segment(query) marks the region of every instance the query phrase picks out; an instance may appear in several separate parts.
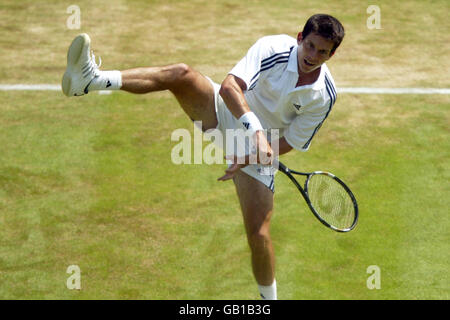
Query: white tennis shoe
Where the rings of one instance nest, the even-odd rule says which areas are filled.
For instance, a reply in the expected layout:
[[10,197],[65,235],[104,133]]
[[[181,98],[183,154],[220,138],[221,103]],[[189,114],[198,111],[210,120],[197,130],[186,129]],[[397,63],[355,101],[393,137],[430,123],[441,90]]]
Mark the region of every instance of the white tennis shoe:
[[67,59],[67,67],[62,80],[62,90],[65,95],[69,97],[74,96],[80,96],[88,93],[88,89],[93,79],[99,76],[99,67],[102,63],[100,58],[100,65],[97,65],[94,54],[90,50],[90,37],[86,34],[79,34],[72,42],[68,50]]

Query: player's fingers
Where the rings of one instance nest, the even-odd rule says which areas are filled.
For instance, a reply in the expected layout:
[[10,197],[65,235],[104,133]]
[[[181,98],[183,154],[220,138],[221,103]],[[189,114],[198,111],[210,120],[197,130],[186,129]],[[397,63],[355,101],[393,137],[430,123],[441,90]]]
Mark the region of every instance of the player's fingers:
[[233,178],[234,174],[227,174],[229,173],[226,174],[223,176],[219,178],[218,177],[218,181],[225,181],[229,180]]
[[271,150],[268,152],[259,151],[258,156],[258,163],[264,165],[270,165],[272,164],[274,159],[273,153]]
[[218,181],[226,181],[232,179],[234,177],[235,171],[231,172],[226,172],[222,177],[218,178]]
[[224,176],[221,177],[217,180],[222,181],[224,181],[232,179],[237,171],[243,166],[237,163],[233,163],[225,172],[226,172]]
[[258,163],[264,165],[270,165],[273,161],[273,151],[265,136],[261,133],[262,134],[256,135],[257,141],[257,151]]

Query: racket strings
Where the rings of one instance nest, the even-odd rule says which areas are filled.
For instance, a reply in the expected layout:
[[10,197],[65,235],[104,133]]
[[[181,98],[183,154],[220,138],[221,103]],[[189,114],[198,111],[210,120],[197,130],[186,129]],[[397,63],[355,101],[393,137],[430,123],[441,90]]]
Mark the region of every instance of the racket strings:
[[328,175],[320,174],[315,174],[308,179],[307,191],[312,205],[321,218],[331,225],[339,229],[346,229],[351,227],[355,218],[355,209],[352,199],[344,187],[337,181]]

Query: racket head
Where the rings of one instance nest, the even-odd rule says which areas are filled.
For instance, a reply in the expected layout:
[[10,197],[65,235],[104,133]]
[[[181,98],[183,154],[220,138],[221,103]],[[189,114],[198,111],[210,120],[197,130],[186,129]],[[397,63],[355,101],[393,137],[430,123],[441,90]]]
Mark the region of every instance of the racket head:
[[356,199],[347,185],[337,177],[331,173],[322,171],[317,171],[308,174],[305,184],[304,189],[309,199],[308,204],[313,213],[323,224],[332,229],[339,232],[348,232],[355,228],[358,220],[358,207]]

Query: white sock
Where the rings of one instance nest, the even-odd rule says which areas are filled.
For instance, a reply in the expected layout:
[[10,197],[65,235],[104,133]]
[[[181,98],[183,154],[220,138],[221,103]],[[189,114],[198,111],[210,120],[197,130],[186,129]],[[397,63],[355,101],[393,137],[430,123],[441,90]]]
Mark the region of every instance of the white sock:
[[120,71],[101,71],[99,72],[99,76],[94,78],[89,86],[88,90],[90,91],[99,90],[118,90],[121,88],[122,84],[122,76]]
[[258,284],[259,291],[262,299],[265,300],[277,300],[277,292],[276,281],[274,278],[274,281],[272,285],[268,286],[263,286]]

